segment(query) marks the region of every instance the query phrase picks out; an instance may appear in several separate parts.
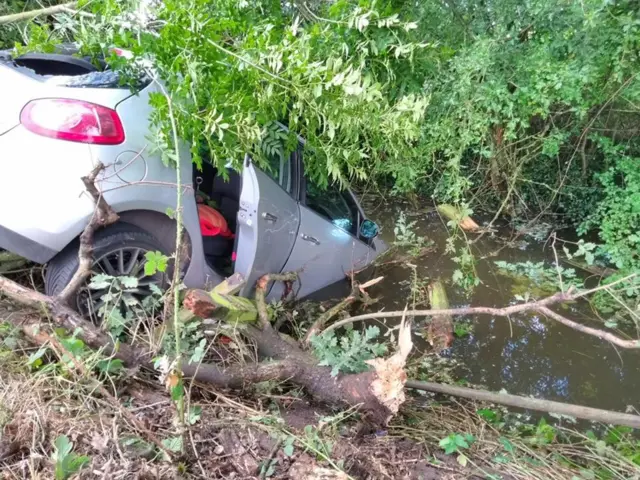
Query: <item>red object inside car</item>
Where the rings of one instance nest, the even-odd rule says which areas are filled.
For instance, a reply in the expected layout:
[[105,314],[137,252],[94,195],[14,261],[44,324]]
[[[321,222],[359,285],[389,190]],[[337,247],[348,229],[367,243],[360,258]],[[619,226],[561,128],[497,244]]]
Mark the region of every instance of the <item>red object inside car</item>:
[[227,238],[234,238],[234,234],[229,229],[226,221],[220,212],[209,206],[204,204],[197,204],[201,232],[203,236],[215,236],[220,235]]

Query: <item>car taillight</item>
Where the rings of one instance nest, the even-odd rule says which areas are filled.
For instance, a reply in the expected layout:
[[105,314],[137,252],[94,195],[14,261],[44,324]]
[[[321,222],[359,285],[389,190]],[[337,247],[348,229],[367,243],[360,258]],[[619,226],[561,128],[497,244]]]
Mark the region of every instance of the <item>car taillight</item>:
[[120,119],[116,111],[106,107],[83,101],[71,99],[39,99],[29,102],[23,109],[20,116],[21,123],[30,131],[39,135],[68,141],[104,145],[114,145],[122,143],[125,138],[124,130]]

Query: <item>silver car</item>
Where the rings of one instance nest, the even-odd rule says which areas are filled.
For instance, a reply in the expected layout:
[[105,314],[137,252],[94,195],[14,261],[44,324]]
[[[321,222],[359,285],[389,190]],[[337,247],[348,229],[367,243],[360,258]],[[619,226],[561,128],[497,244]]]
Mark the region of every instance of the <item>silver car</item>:
[[[154,82],[142,82],[133,94],[130,88],[120,86],[115,73],[62,50],[55,54],[28,54],[15,58],[6,52],[0,54],[0,247],[38,263],[47,263],[46,294],[55,295],[67,285],[77,268],[78,239],[95,208],[80,179],[99,161],[107,166],[98,185],[110,205],[119,213],[121,221],[97,233],[94,246],[95,269],[114,276],[137,274],[140,278],[139,295],[145,296],[144,262],[147,251],[159,251],[170,256],[175,250],[175,221],[166,213],[176,205],[175,169],[164,165],[149,143],[149,94],[159,88]],[[247,155],[240,171],[221,172],[207,163],[201,171],[194,168],[187,144],[181,146],[182,206],[188,248],[182,281],[189,287],[206,288],[239,271],[248,281],[240,295],[249,295],[257,279],[266,272],[300,271],[300,279],[294,290],[300,298],[342,279],[350,271],[363,269],[386,247],[376,238],[378,227],[366,217],[353,192],[333,187],[321,190],[303,176],[304,153],[303,142],[291,156],[273,155],[269,168],[258,169]],[[211,238],[202,234],[196,198],[201,195],[213,202],[234,235],[230,243],[207,246]],[[273,286],[269,298],[280,298],[284,292],[282,285]],[[91,298],[100,298],[100,292],[94,292]]]

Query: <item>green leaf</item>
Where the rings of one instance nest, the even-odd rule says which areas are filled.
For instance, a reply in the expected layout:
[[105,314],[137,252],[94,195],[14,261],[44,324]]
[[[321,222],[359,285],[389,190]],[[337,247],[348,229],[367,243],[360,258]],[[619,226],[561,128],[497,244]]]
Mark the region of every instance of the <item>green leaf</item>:
[[196,406],[191,406],[189,410],[188,421],[190,425],[193,425],[198,422],[201,418],[202,411],[202,407],[195,405]]
[[485,420],[490,423],[493,423],[497,421],[499,417],[497,412],[495,410],[487,408],[483,408],[485,409],[480,409],[476,411],[477,414]]
[[158,272],[165,272],[168,264],[168,257],[160,252],[158,251],[150,251],[145,254],[146,263],[145,264],[145,274],[150,277]]
[[506,451],[512,454],[516,453],[515,452],[515,449],[512,443],[505,437],[501,437],[500,436],[499,441],[505,450]]
[[118,359],[108,359],[104,360],[97,361],[96,367],[100,372],[108,374],[116,374],[120,372],[124,369],[124,364],[122,360]]
[[28,366],[33,368],[37,368],[42,365],[42,358],[46,352],[47,352],[48,348],[43,346],[29,356],[27,362]]
[[293,456],[294,451],[294,447],[293,444],[288,444],[283,447],[283,451],[286,457],[290,457]]
[[126,276],[120,276],[122,277],[118,277],[119,282],[121,282],[122,286],[127,289],[134,289],[138,287],[139,282],[137,278],[136,277]]
[[114,277],[104,274],[99,274],[92,276],[89,285],[90,289],[98,290],[105,289],[111,286],[113,282]]
[[56,459],[66,457],[72,450],[73,444],[66,435],[62,435],[57,437],[54,442],[54,446],[56,451],[55,453]]
[[172,452],[181,452],[183,447],[182,437],[177,436],[175,437],[170,437],[162,440],[162,445],[168,450]]

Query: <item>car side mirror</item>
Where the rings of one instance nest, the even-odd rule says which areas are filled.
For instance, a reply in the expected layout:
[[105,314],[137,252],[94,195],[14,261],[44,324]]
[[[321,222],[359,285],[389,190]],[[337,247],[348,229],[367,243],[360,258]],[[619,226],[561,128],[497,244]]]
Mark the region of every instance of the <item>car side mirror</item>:
[[379,233],[379,226],[371,220],[367,219],[361,223],[360,228],[360,235],[364,238],[368,240],[374,239]]

